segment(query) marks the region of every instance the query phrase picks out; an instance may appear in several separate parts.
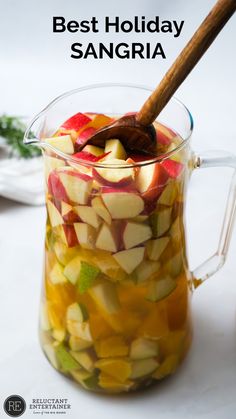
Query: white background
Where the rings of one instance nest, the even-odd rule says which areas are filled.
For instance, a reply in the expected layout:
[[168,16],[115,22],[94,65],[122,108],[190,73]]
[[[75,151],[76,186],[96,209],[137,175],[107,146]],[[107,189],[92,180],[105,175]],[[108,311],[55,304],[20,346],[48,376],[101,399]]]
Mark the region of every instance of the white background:
[[[37,339],[37,323],[42,264],[45,211],[43,207],[29,207],[0,199],[0,255],[1,269],[0,280],[1,294],[0,317],[1,344],[0,351],[0,417],[5,416],[1,406],[5,398],[11,394],[21,394],[29,403],[32,398],[53,397],[68,398],[72,408],[68,416],[75,418],[79,416],[84,419],[111,418],[143,419],[147,414],[161,419],[194,418],[234,419],[236,410],[236,285],[236,241],[234,233],[227,263],[221,271],[196,291],[193,300],[193,309],[195,333],[193,347],[185,363],[177,375],[148,391],[129,396],[113,397],[96,396],[80,390],[53,370],[42,356]],[[87,84],[107,81],[144,84],[154,87],[214,3],[209,0],[188,1],[184,0],[121,0],[117,1],[45,0],[40,2],[31,0],[0,0],[1,19],[0,24],[0,114],[4,112],[32,116],[56,96],[67,90]],[[236,153],[235,102],[236,85],[235,80],[236,54],[235,50],[236,28],[236,16],[228,24],[199,64],[176,94],[191,110],[196,125],[192,143],[196,150],[217,149],[222,148]],[[189,192],[187,213],[190,263],[193,267],[212,254],[216,249],[231,170],[211,169],[193,175]],[[52,34],[52,15],[63,16],[68,19],[88,19],[95,15],[102,24],[105,15],[114,16],[119,15],[121,19],[131,19],[135,15],[143,15],[149,18],[158,15],[163,19],[186,20],[180,38],[175,38],[171,35],[135,34],[92,34]],[[167,60],[71,60],[70,55],[70,45],[74,42],[86,43],[90,41],[99,42],[162,42],[167,56]],[[23,417],[33,417],[29,411]]]

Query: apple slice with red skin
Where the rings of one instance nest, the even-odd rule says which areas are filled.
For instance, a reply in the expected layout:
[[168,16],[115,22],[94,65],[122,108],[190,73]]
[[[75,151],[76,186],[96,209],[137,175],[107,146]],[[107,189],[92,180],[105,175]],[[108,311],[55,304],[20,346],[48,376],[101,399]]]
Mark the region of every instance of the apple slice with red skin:
[[73,247],[77,245],[78,245],[78,241],[76,233],[73,225],[65,224],[63,224],[63,228],[65,237],[65,243],[66,243],[68,247]]
[[69,204],[65,203],[67,202],[62,201],[61,204],[61,214],[65,222],[70,223],[79,222],[80,220],[79,216],[74,212],[73,207]]
[[75,145],[75,150],[80,150],[82,145],[92,136],[93,136],[96,131],[96,129],[92,127],[87,127],[89,128],[86,128],[82,131],[79,134],[75,142],[74,147]]
[[93,177],[102,185],[106,185],[112,187],[121,187],[126,186],[134,182],[135,173],[132,167],[123,168],[119,168],[119,165],[125,165],[128,163],[124,160],[116,159],[111,159],[106,161],[106,164],[113,165],[115,166],[111,168],[105,166],[101,168],[93,168],[92,173]]
[[101,160],[107,156],[110,152],[104,153],[98,156],[96,156],[93,154],[85,151],[81,151],[81,152],[76,153],[71,156],[74,158],[81,159],[87,161],[93,162],[97,162]]
[[[65,170],[65,168],[57,171],[60,181],[62,184],[71,203],[74,203],[83,205],[87,204],[92,188],[93,181],[91,177],[84,173],[79,172],[70,168],[71,169]],[[68,203],[68,200],[63,200]]]
[[146,201],[150,201],[155,200],[159,197],[163,190],[166,185],[169,176],[167,172],[163,166],[159,163],[152,163],[148,165],[141,166],[139,171],[136,177],[136,186],[142,197]]
[[68,130],[71,129],[78,131],[80,129],[85,125],[86,125],[92,120],[88,116],[84,114],[79,112],[71,117],[62,124],[61,127]]
[[162,162],[162,165],[165,169],[169,176],[170,177],[174,179],[176,179],[182,172],[184,168],[184,165],[181,163],[171,159],[167,159]]
[[70,201],[65,188],[60,179],[59,174],[57,171],[58,170],[54,170],[50,172],[48,179],[48,190],[49,194],[53,197],[54,200],[59,201],[63,201],[67,203],[71,202]]

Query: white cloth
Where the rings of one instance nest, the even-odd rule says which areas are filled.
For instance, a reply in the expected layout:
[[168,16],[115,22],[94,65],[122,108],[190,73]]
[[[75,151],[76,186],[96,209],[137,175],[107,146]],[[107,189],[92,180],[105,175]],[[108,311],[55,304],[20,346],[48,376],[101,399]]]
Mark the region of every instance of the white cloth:
[[10,158],[5,157],[0,159],[0,196],[16,201],[30,205],[42,205],[44,202],[44,192],[43,169],[43,162],[42,157],[38,157],[27,159],[14,157]]

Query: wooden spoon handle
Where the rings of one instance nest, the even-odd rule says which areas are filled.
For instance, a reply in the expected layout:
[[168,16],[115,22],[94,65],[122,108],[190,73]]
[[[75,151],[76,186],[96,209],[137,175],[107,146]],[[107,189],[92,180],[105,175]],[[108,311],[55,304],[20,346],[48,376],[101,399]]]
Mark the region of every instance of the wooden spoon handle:
[[137,121],[144,125],[150,125],[156,118],[181,84],[203,55],[227,22],[236,10],[236,0],[219,0],[197,30],[191,39],[182,51],[165,75],[158,86],[144,104],[137,115]]

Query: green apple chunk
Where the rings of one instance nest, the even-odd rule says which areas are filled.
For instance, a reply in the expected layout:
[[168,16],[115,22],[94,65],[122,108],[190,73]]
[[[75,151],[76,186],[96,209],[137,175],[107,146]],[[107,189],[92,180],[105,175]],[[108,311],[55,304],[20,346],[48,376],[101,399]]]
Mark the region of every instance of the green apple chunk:
[[133,361],[132,364],[132,372],[130,377],[131,379],[135,379],[140,378],[152,373],[158,368],[159,364],[154,358],[146,358],[148,359],[144,359]]
[[142,359],[154,357],[158,356],[159,350],[158,342],[149,339],[143,338],[137,338],[131,343],[130,352],[130,358],[134,360],[138,359]]
[[154,281],[150,282],[147,293],[147,300],[154,302],[160,301],[161,300],[165,298],[172,293],[175,289],[177,285],[175,280],[169,276],[166,277],[157,281]]
[[78,288],[80,293],[82,293],[86,292],[88,288],[92,285],[95,279],[96,279],[100,272],[99,268],[96,267],[82,260],[81,261],[81,257],[77,257],[73,259],[65,266],[64,273],[64,274],[69,281],[73,284],[79,283],[78,284]]
[[168,237],[164,237],[157,239],[148,241],[146,246],[148,258],[151,260],[156,261],[158,260],[163,252],[167,246],[170,240],[170,238]]
[[62,152],[68,154],[73,154],[74,152],[74,147],[73,142],[70,135],[63,135],[65,136],[52,137],[43,139],[44,142],[56,148]]
[[88,318],[88,314],[86,308],[83,304],[75,302],[75,303],[72,304],[68,306],[66,314],[66,319],[75,321],[82,322],[86,321]]
[[63,272],[63,266],[56,262],[53,267],[49,275],[49,276],[51,283],[56,284],[58,284],[67,282],[67,279]]
[[151,215],[150,220],[151,225],[154,238],[155,237],[159,237],[166,233],[170,227],[171,223],[171,216],[172,208],[166,208],[166,209],[159,211],[156,212]]
[[118,312],[120,308],[120,304],[118,298],[115,285],[109,282],[99,284],[90,288],[89,293],[92,298],[96,304],[100,309],[102,311],[109,314],[114,314]]
[[96,390],[98,387],[98,380],[97,376],[87,371],[80,369],[82,370],[75,371],[71,371],[71,374],[75,381],[76,381],[82,385],[85,389],[90,390]]
[[55,347],[55,351],[56,357],[58,361],[60,366],[64,372],[66,372],[80,368],[79,364],[78,363],[66,349],[64,345],[61,343],[56,346]]
[[106,159],[117,159],[126,160],[127,157],[126,152],[121,142],[117,139],[109,139],[111,140],[107,140],[105,144],[105,153],[109,153],[107,157],[106,155]]
[[173,205],[178,193],[176,183],[172,181],[166,186],[161,195],[157,203],[168,206],[172,206]]
[[78,284],[78,289],[81,294],[86,292],[93,284],[95,280],[99,274],[100,273],[100,269],[87,263],[82,261],[81,264],[81,269]]
[[145,248],[143,247],[139,247],[137,248],[130,249],[122,251],[121,251],[113,255],[113,257],[116,261],[127,274],[131,274],[137,266],[139,266],[143,259],[144,255]]
[[97,360],[95,356],[92,352],[86,351],[85,350],[80,352],[70,351],[70,352],[73,357],[83,368],[89,372],[93,372],[95,368],[94,363],[95,365],[96,360]]
[[156,261],[152,261],[144,260],[137,268],[135,272],[136,276],[136,282],[139,284],[149,279],[154,275],[158,273],[160,269],[160,263]]

